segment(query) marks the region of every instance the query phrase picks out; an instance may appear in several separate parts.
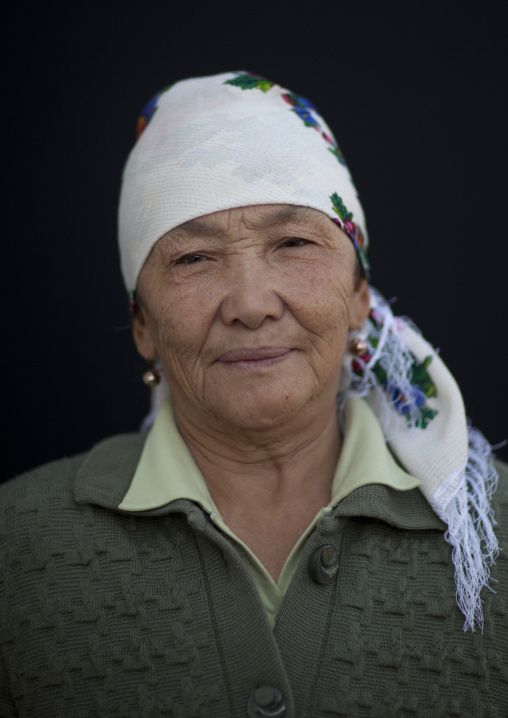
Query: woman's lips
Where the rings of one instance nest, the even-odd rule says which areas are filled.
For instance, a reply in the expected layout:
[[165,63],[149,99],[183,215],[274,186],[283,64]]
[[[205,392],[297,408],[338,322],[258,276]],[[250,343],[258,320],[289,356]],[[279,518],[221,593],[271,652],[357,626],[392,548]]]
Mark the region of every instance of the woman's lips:
[[219,362],[231,366],[242,367],[255,367],[268,366],[282,360],[291,353],[292,350],[286,347],[259,347],[257,348],[245,348],[230,350],[220,356]]

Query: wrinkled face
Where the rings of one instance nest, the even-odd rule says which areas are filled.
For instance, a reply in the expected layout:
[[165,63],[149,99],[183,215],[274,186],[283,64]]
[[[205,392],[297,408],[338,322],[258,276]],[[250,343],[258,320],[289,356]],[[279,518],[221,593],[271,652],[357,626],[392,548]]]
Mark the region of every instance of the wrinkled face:
[[270,429],[300,412],[306,414],[334,405],[348,332],[361,326],[370,308],[367,281],[355,277],[355,253],[350,239],[329,218],[316,210],[286,205],[260,205],[221,211],[195,219],[168,232],[155,244],[138,278],[139,307],[134,320],[134,335],[138,350],[147,359],[159,358],[172,391],[174,409],[189,412],[204,419],[246,429]]

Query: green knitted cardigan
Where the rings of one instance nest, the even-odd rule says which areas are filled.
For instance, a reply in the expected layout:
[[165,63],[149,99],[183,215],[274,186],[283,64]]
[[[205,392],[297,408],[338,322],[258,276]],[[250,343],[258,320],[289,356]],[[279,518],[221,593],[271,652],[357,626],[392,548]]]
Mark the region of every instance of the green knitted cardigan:
[[[273,632],[268,627],[259,596],[235,544],[221,533],[197,505],[183,499],[153,511],[130,515],[116,509],[128,488],[144,442],[139,435],[122,435],[104,441],[87,454],[46,465],[0,487],[0,715],[40,718],[116,717],[235,718],[246,716],[248,699],[258,686],[269,685],[281,690],[286,704],[285,718],[344,717],[505,717],[508,713],[508,554],[502,551],[492,571],[496,593],[484,591],[485,633],[462,632],[463,617],[455,602],[454,569],[443,526],[419,491],[398,492],[381,485],[368,485],[354,491],[320,521],[307,542],[304,555],[286,595]],[[313,580],[308,566],[315,549],[331,543],[339,554],[339,570],[336,578],[320,585]],[[508,545],[508,466],[499,463],[500,485],[493,499],[501,547]]]

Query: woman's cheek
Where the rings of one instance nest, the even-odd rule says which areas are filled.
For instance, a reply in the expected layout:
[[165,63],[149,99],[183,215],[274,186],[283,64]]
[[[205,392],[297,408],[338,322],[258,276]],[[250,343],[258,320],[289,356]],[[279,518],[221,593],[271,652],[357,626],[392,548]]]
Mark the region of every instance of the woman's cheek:
[[208,336],[215,314],[214,305],[210,298],[196,297],[188,294],[184,297],[178,296],[169,299],[158,321],[158,332],[161,351],[166,357],[166,361],[174,370],[179,368],[180,372],[191,368],[195,365]]
[[300,318],[300,322],[310,331],[319,333],[347,329],[349,322],[349,294],[353,283],[342,282],[338,283],[329,281],[323,282],[314,281],[311,286],[298,286],[297,291],[293,291],[294,300],[292,304],[295,315]]

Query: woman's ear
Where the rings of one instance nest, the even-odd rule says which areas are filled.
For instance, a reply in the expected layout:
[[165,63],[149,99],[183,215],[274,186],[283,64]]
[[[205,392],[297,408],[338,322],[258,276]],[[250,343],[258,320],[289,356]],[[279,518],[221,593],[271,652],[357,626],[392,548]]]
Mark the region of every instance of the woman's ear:
[[370,311],[370,293],[368,283],[365,277],[361,276],[356,285],[353,291],[353,295],[350,306],[350,321],[349,330],[352,331],[360,329],[364,323]]
[[140,355],[148,361],[153,361],[157,355],[157,351],[152,336],[150,329],[150,322],[143,304],[138,299],[133,316],[133,327],[132,327],[134,342]]

